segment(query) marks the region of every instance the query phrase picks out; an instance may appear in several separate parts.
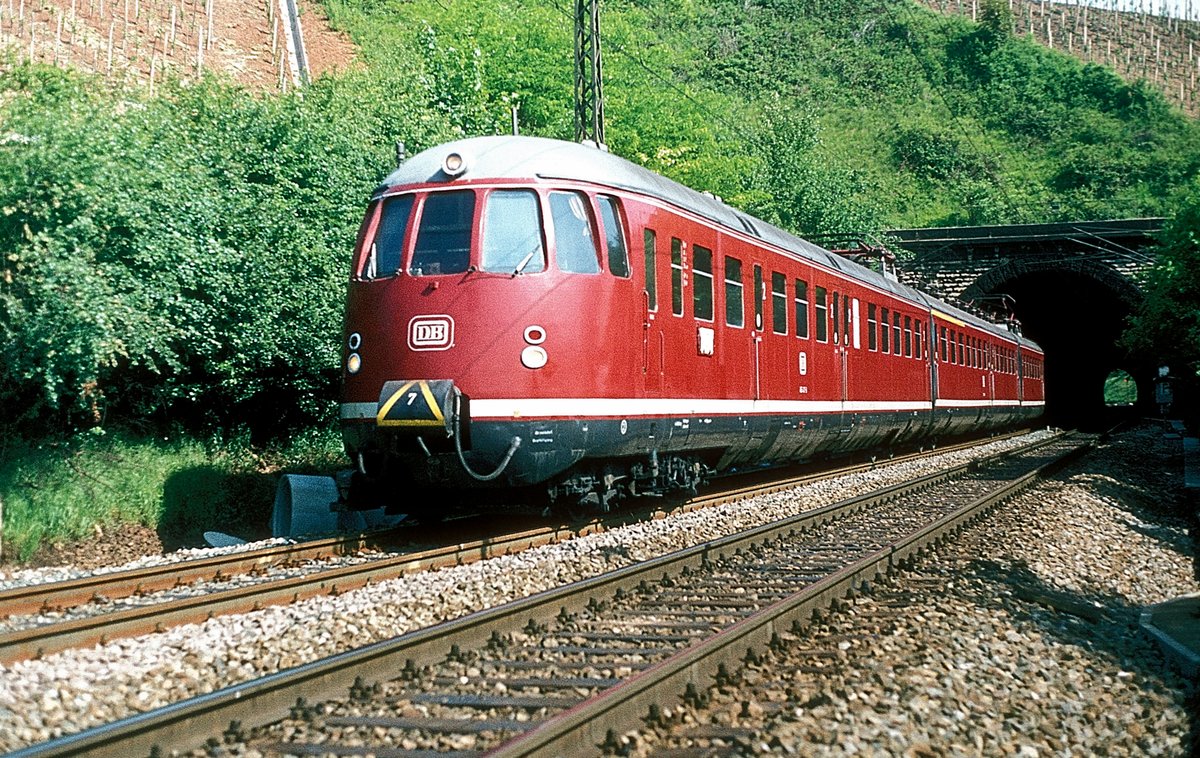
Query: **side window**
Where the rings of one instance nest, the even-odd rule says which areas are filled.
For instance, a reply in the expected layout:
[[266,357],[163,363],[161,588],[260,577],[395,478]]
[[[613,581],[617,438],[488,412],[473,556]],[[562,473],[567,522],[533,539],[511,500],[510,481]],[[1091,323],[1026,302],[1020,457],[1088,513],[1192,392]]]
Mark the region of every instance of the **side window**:
[[545,270],[544,249],[542,239],[541,213],[537,193],[527,190],[498,190],[487,195],[484,213],[480,268],[484,271],[514,274],[540,272]]
[[755,316],[755,329],[761,331],[763,328],[763,302],[765,299],[765,286],[763,276],[763,272],[761,266],[756,264],[753,268],[754,282],[754,290],[755,302],[754,306]]
[[682,316],[684,311],[683,290],[683,274],[684,270],[683,249],[683,242],[677,238],[671,238],[671,268],[672,290],[672,313],[677,316]]
[[650,311],[657,311],[656,260],[656,234],[653,229],[645,228],[644,234],[645,291],[648,297],[648,306]]
[[843,344],[850,346],[852,343],[852,333],[853,329],[852,318],[852,299],[848,294],[843,296],[842,324]]
[[809,337],[808,298],[808,286],[806,281],[798,279],[794,280],[795,288],[795,332],[797,337],[806,339]]
[[743,296],[744,290],[742,263],[739,259],[726,256],[724,273],[725,289],[726,322],[729,326],[744,327],[745,319],[745,313]]
[[868,345],[869,351],[877,351],[878,347],[877,332],[877,306],[873,303],[868,303],[867,308],[867,323]]
[[829,313],[831,324],[831,331],[834,344],[840,344],[840,338],[839,320],[840,308],[839,293],[835,291],[832,295],[832,301]]
[[940,340],[940,358],[943,363],[948,362],[947,351],[947,328],[943,326],[939,328]]
[[965,364],[964,357],[964,335],[960,331],[957,335],[957,362],[960,366]]
[[713,258],[712,251],[699,245],[693,245],[693,315],[697,320],[713,321],[714,315],[713,266]]
[[902,315],[898,312],[893,311],[893,330],[892,334],[893,338],[892,351],[895,356],[901,356],[901,343],[902,339],[901,332],[901,325]]
[[879,326],[879,334],[882,352],[886,354],[891,354],[890,343],[889,308],[881,308],[881,316]]
[[558,268],[562,271],[574,273],[593,274],[600,272],[596,246],[587,208],[588,204],[586,196],[577,192],[558,191],[550,193],[550,205],[555,234],[555,245]]
[[597,201],[604,229],[608,259],[608,267],[611,274],[622,278],[628,278],[630,274],[629,262],[619,207],[617,199],[604,195],[597,195]]
[[403,247],[411,216],[415,196],[410,194],[385,198],[381,203],[378,223],[360,273],[362,277],[369,279],[393,276],[402,269]]
[[913,335],[912,328],[912,320],[910,316],[906,315],[904,318],[904,354],[907,358],[912,356],[912,339]]
[[772,282],[772,300],[773,332],[780,334],[787,334],[787,324],[788,318],[786,277],[783,273],[773,272],[771,276]]
[[815,289],[815,317],[816,337],[817,341],[823,343],[828,342],[828,319],[827,292],[825,288],[818,286]]
[[914,320],[914,357],[920,359],[924,357],[924,350],[922,336],[922,325],[920,320]]
[[439,275],[465,272],[470,264],[470,250],[475,202],[475,193],[471,191],[435,192],[427,195],[423,203],[412,260],[409,266],[409,273],[415,276]]

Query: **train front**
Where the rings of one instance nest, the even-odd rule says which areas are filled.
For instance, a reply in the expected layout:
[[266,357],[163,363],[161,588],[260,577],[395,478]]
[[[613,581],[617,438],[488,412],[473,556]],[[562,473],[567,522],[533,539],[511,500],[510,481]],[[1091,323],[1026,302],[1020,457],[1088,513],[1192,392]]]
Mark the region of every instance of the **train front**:
[[[434,148],[407,160],[373,196],[359,235],[348,288],[343,347],[342,433],[354,470],[338,482],[350,507],[407,509],[400,501],[414,491],[513,488],[545,482],[572,466],[587,450],[587,423],[544,412],[546,399],[594,393],[600,372],[572,336],[597,327],[596,313],[617,311],[612,277],[602,276],[598,240],[605,218],[616,231],[618,212],[581,187],[548,186],[531,176],[520,177],[523,154],[533,161],[553,142],[525,138],[477,138]],[[499,163],[516,170],[487,170]]]

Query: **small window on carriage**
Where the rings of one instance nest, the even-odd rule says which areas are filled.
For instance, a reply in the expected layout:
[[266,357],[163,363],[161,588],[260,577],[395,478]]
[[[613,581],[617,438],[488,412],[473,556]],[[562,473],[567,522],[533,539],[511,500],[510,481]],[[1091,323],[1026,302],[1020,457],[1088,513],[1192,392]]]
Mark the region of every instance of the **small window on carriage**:
[[882,306],[879,327],[879,336],[881,345],[881,349],[884,354],[891,354],[890,344],[891,346],[889,319],[889,309]]
[[901,356],[902,330],[901,324],[902,322],[902,313],[893,311],[893,340],[892,351],[895,356]]
[[597,200],[603,224],[607,250],[609,271],[615,276],[627,279],[630,275],[630,269],[628,255],[619,206],[616,199],[605,195],[598,195]]
[[839,345],[840,341],[839,320],[840,307],[839,302],[840,294],[837,292],[832,293],[832,301],[829,313],[831,322],[831,330],[834,343]]
[[911,316],[905,315],[904,318],[904,354],[907,358],[912,356],[912,341],[913,336]]
[[794,311],[795,309],[795,331],[798,338],[809,339],[808,290],[808,285],[806,281],[799,279],[794,280],[795,290]]
[[648,310],[652,312],[657,311],[656,260],[656,234],[653,229],[645,228],[644,234],[645,291],[647,295]]
[[823,343],[828,342],[828,316],[827,291],[824,287],[817,286],[815,289],[815,319],[816,337],[817,341]]
[[693,314],[697,320],[714,321],[713,255],[711,250],[699,245],[693,245]]
[[684,312],[683,288],[684,280],[684,270],[685,266],[682,240],[672,237],[671,242],[671,270],[672,292],[672,313],[677,316],[682,316]]
[[412,259],[409,265],[409,273],[415,276],[439,275],[465,272],[470,264],[470,250],[476,193],[469,191],[430,193],[424,200]]
[[743,297],[744,289],[742,262],[735,258],[726,256],[724,273],[725,291],[726,321],[727,325],[740,328],[745,326],[745,314]]
[[786,280],[786,275],[778,272],[772,272],[772,310],[773,332],[779,334],[787,334],[788,311]]
[[483,224],[483,235],[480,264],[480,270],[504,273],[514,275],[545,271],[545,257],[542,235],[541,213],[537,194],[529,190],[498,190],[489,194],[486,201]]
[[559,191],[550,193],[549,199],[555,236],[555,249],[558,268],[562,271],[572,273],[595,274],[600,272],[597,250],[586,196],[578,192]]
[[415,196],[409,194],[384,198],[381,204],[378,223],[361,270],[361,277],[368,279],[391,277],[401,270],[404,250],[403,246],[409,223]]
[[869,351],[877,351],[878,346],[877,333],[877,306],[873,303],[867,303],[867,325],[868,347]]

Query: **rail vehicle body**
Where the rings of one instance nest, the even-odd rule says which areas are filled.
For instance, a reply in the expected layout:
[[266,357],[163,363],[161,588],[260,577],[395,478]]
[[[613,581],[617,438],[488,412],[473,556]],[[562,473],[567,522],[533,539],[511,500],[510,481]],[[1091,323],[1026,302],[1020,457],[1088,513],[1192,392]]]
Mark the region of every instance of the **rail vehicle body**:
[[342,433],[355,472],[339,485],[353,507],[397,506],[410,490],[538,489],[555,502],[607,506],[622,495],[692,489],[711,472],[839,454],[1029,421],[1043,410],[1042,352],[1035,344],[696,192],[594,147],[538,138],[488,137],[458,141],[422,152],[401,165],[373,194],[359,236],[348,287],[343,348]]

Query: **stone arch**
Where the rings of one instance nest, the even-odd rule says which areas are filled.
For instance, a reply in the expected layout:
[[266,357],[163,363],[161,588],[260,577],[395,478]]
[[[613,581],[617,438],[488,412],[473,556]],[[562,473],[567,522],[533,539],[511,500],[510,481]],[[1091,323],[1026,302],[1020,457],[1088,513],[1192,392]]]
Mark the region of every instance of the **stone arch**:
[[1124,305],[1132,309],[1140,302],[1143,296],[1137,284],[1123,273],[1104,263],[1085,259],[1064,258],[1059,260],[1036,259],[1030,260],[1008,260],[997,266],[988,269],[964,289],[961,297],[964,302],[980,301],[985,296],[994,292],[1008,282],[1023,276],[1036,273],[1072,273],[1093,279],[1115,294]]

